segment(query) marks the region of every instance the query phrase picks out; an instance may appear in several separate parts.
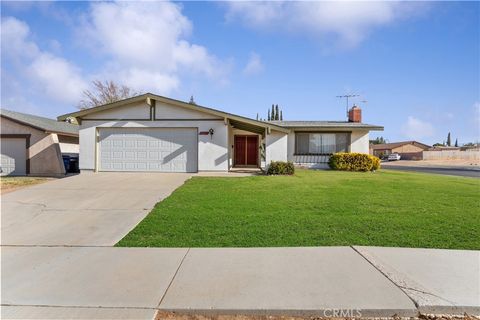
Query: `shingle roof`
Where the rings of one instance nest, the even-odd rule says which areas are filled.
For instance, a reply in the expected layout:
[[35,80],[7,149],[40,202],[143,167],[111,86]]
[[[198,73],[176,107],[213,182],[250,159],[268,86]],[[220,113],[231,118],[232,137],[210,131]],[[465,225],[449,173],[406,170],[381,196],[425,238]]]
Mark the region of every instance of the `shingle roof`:
[[383,126],[373,125],[363,123],[340,121],[279,121],[267,121],[270,123],[287,128],[313,128],[317,127],[326,128],[352,128],[375,130],[384,130]]
[[78,135],[79,127],[78,125],[72,124],[65,122],[60,122],[53,119],[38,116],[34,115],[17,112],[4,109],[0,109],[0,115],[10,119],[24,124],[33,127],[49,132],[58,133],[62,133],[70,135]]
[[415,144],[421,146],[422,146],[426,149],[432,148],[431,147],[425,144],[415,141],[401,141],[403,142],[398,142],[382,144],[376,144],[372,145],[372,149],[376,150],[393,149],[404,145],[411,144]]

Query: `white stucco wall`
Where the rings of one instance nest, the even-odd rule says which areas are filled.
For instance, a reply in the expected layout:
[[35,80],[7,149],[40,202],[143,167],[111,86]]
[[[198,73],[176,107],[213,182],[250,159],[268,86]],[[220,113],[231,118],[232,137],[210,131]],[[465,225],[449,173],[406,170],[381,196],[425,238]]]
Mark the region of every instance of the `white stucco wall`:
[[138,128],[153,128],[157,127],[166,128],[170,127],[181,128],[198,128],[198,132],[207,131],[211,128],[215,131],[213,136],[207,135],[198,135],[198,171],[224,171],[228,170],[228,138],[227,127],[222,119],[221,121],[83,121],[80,127],[80,155],[79,164],[80,170],[95,170],[96,162],[96,129],[115,127],[120,128],[129,128],[133,127]]
[[150,119],[150,106],[145,102],[138,102],[125,106],[119,107],[104,111],[93,113],[86,116],[85,115],[85,119],[143,119],[147,120]]
[[287,161],[288,137],[286,133],[281,132],[272,130],[271,133],[266,135],[266,166],[272,161]]
[[207,113],[180,107],[170,105],[157,101],[155,107],[155,118],[158,119],[223,119],[223,118]]
[[351,133],[351,145],[350,152],[364,153],[368,154],[369,152],[369,131],[361,130],[356,130]]

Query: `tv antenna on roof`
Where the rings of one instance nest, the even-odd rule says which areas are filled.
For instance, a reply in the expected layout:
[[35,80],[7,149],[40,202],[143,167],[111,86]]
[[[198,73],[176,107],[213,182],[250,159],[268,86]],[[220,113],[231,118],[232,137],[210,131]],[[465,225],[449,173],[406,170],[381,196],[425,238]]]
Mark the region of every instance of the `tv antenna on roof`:
[[340,98],[345,98],[346,100],[346,112],[347,122],[348,120],[348,114],[349,102],[349,98],[356,97],[360,96],[357,94],[347,94],[345,95],[339,95],[335,97]]

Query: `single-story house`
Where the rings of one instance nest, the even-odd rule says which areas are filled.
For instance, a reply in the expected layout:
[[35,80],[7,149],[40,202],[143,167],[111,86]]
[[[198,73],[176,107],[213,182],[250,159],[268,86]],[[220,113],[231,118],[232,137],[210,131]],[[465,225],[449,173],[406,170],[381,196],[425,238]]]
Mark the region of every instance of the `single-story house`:
[[226,171],[236,167],[259,167],[264,168],[272,161],[292,161],[297,164],[308,166],[325,166],[331,154],[339,151],[369,153],[369,130],[383,130],[383,127],[361,123],[361,111],[358,107],[354,110],[356,122],[352,121],[259,121],[214,109],[161,96],[148,93],[120,101],[59,116],[58,121],[70,120],[80,124],[80,171],[149,171],[172,172]]
[[398,142],[382,144],[371,145],[371,153],[379,158],[383,155],[388,155],[394,153],[398,153],[401,157],[401,159],[408,160],[421,160],[423,157],[423,151],[429,150],[432,147],[416,141],[405,141],[401,142]]
[[78,156],[79,150],[78,125],[63,122],[59,122],[53,119],[2,109],[0,109],[0,134],[1,156],[1,175],[60,176],[66,174],[63,158],[64,155],[73,156]]

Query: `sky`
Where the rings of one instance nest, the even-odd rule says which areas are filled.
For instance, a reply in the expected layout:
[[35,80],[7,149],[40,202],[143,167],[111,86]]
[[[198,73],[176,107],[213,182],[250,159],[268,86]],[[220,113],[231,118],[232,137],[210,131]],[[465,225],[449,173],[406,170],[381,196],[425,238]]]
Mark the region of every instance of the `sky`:
[[361,95],[349,101],[362,107],[363,122],[384,126],[386,131],[370,133],[372,137],[383,136],[389,141],[417,140],[429,144],[445,141],[449,131],[460,144],[480,140],[480,2],[474,2],[156,2],[15,2],[1,1],[1,108],[56,118],[62,114],[76,111],[84,90],[91,89],[92,80],[111,80],[130,87],[139,92],[149,92],[187,101],[193,96],[197,104],[253,118],[258,114],[265,119],[271,104],[278,104],[283,111],[284,120],[345,120],[345,100],[336,97],[345,94]]

